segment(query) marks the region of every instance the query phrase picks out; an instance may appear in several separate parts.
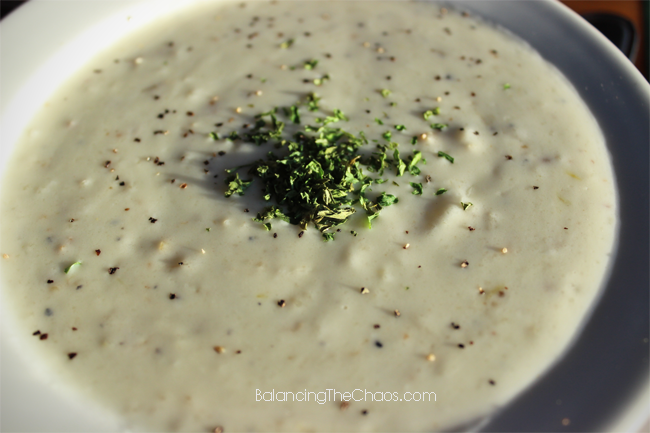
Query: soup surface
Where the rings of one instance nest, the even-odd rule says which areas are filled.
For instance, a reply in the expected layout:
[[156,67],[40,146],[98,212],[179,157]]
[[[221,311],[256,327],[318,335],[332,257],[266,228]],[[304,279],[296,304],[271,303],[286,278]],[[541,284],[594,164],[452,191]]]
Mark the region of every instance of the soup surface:
[[[203,3],[142,29],[97,57],[51,96],[23,134],[3,181],[1,216],[3,289],[35,354],[59,377],[141,429],[197,431],[328,431],[339,430],[414,431],[447,429],[482,417],[506,403],[545,371],[570,343],[599,290],[613,246],[616,224],[616,195],[607,150],[597,124],[568,81],[525,44],[471,16],[426,2],[308,2]],[[291,220],[264,219],[266,206],[275,206]]]

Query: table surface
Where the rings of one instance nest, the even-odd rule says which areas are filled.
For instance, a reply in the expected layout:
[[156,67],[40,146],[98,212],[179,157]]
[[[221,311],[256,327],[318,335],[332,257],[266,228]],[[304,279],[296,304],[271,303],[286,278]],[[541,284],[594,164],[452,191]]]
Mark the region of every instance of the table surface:
[[580,14],[604,12],[618,15],[627,19],[633,23],[639,36],[639,42],[638,53],[635,60],[635,65],[644,76],[648,79],[648,25],[648,0],[599,0],[595,1],[577,0],[561,0],[564,4],[576,12]]

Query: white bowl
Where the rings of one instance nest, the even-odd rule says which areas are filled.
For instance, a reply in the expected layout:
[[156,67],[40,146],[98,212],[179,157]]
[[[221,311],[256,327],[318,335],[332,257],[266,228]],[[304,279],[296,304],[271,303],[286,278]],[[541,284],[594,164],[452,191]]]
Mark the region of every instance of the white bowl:
[[[553,1],[460,1],[455,3],[505,28],[525,40],[565,74],[587,103],[603,129],[613,159],[620,200],[620,231],[611,274],[598,303],[575,343],[554,367],[483,427],[483,431],[636,431],[648,416],[649,396],[648,352],[649,306],[648,246],[649,200],[650,86],[628,60],[603,36],[567,8]],[[174,1],[166,0],[146,1],[100,0],[80,2],[58,1],[39,2],[32,0],[1,22],[0,114],[1,118],[0,171],[1,176],[17,137],[34,112],[63,80],[100,50],[148,21],[198,0]],[[80,401],[73,392],[58,385],[24,353],[18,341],[13,341],[11,313],[3,302],[1,306],[1,418],[3,431],[115,431],[125,429],[120,420],[87,402]]]

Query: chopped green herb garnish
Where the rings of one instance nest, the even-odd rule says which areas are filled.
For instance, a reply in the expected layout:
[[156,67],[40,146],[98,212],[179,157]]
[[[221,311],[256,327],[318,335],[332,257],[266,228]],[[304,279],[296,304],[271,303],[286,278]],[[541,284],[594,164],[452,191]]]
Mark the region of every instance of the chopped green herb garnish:
[[319,102],[321,98],[317,97],[316,93],[311,92],[307,97],[308,107],[309,111],[317,111],[319,108],[318,102]]
[[233,141],[241,139],[241,138],[236,131],[232,131],[227,138],[228,140]]
[[367,216],[367,225],[370,230],[372,227],[372,220],[373,220],[379,216],[379,214],[377,213],[375,214],[371,214]]
[[324,239],[325,242],[332,241],[335,239],[334,236],[334,234],[330,233],[323,233],[322,235]]
[[328,124],[337,122],[342,120],[347,121],[349,120],[341,110],[337,109],[333,110],[333,116],[328,116],[324,118],[316,118],[316,123],[320,123],[324,126]]
[[209,134],[210,138],[211,138],[216,141],[217,140],[219,140],[219,136],[217,132],[212,132]]
[[393,204],[398,203],[399,200],[396,196],[382,192],[382,194],[378,197],[377,202],[380,206],[385,207],[391,206]]
[[225,181],[228,186],[228,190],[225,192],[225,196],[229,197],[236,193],[240,195],[240,196],[244,195],[244,191],[249,187],[252,182],[251,180],[243,180],[239,178],[239,174],[236,173],[227,177]]
[[410,182],[411,187],[415,188],[414,189],[412,192],[413,195],[422,195],[423,193],[423,187],[421,183]]
[[350,233],[354,236],[356,237],[358,234],[356,231],[352,230]]
[[452,157],[448,154],[444,152],[440,151],[438,153],[438,157],[443,157],[452,163],[454,163],[454,158]]
[[445,194],[443,193],[447,192],[447,189],[443,188],[441,188],[437,190],[436,193],[437,197],[439,195]]
[[[363,173],[362,167],[381,174],[387,166],[394,165],[402,174],[407,166],[399,157],[399,151],[395,155],[395,161],[386,156],[387,146],[378,146],[379,150],[363,161],[358,151],[361,146],[369,144],[363,132],[354,135],[339,128],[333,128],[328,124],[348,119],[341,110],[333,109],[333,115],[317,119],[318,126],[305,126],[304,131],[293,134],[284,131],[284,123],[278,120],[275,109],[257,116],[255,126],[250,132],[242,134],[241,141],[259,144],[272,143],[279,152],[270,151],[264,159],[226,171],[231,174],[226,180],[228,197],[235,193],[242,194],[253,180],[241,180],[236,170],[248,166],[248,173],[262,181],[264,199],[278,204],[264,209],[254,220],[270,225],[269,220],[277,218],[292,224],[299,225],[304,229],[311,223],[324,234],[325,240],[334,240],[334,235],[327,231],[346,222],[357,210],[354,206],[359,206],[366,212],[369,226],[383,208],[397,202],[397,197],[383,192],[375,201],[366,197],[365,193],[375,181]],[[295,123],[298,111],[296,104],[283,113]]]
[[76,266],[78,266],[82,264],[81,260],[73,263],[66,268],[65,268],[64,272],[67,274]]
[[466,202],[461,202],[461,203],[463,210],[467,210],[467,208],[471,207],[469,206],[473,206],[474,205],[470,202],[464,203]]
[[380,119],[379,118],[375,118],[375,122],[379,125],[384,125],[383,121]]
[[206,228],[205,230],[208,232],[212,231],[211,230],[211,228]]
[[272,224],[270,223],[265,223],[264,226],[267,231],[271,231],[272,227]]
[[407,167],[403,160],[400,157],[400,155],[399,150],[395,149],[393,155],[394,158],[393,163],[397,169],[396,173],[398,177],[403,175]]
[[295,124],[300,124],[301,121],[299,113],[299,109],[297,105],[293,105],[289,107],[284,109],[285,115],[287,115],[291,121]]
[[392,137],[392,133],[390,131],[386,131],[386,132],[382,134],[382,137],[387,140],[390,140]]
[[304,64],[304,69],[308,70],[312,70],[313,69],[317,66],[318,62],[318,60],[312,59],[313,60],[305,61]]
[[407,129],[406,128],[405,126],[400,124],[401,125],[395,125],[395,129],[399,131],[403,131]]
[[417,144],[418,138],[417,136],[413,136],[411,140],[411,144],[414,145],[416,145]]
[[423,118],[426,120],[435,115],[439,115],[440,113],[440,108],[438,107],[435,108],[431,110],[428,110],[423,113]]
[[387,89],[382,89],[380,92],[382,96],[382,97],[387,98],[391,93],[391,91]]
[[423,158],[422,160],[422,156],[421,152],[417,150],[413,152],[413,156],[411,158],[407,167],[408,171],[413,175],[419,175],[421,170],[417,167],[416,163],[417,165],[421,160],[423,163],[427,163],[426,162]]
[[326,81],[330,79],[329,75],[327,73],[325,76],[324,74],[321,78],[317,78],[313,80],[313,83],[318,86],[320,86]]
[[439,123],[435,123],[430,125],[432,129],[439,130],[441,130],[449,126],[447,124]]
[[506,89],[510,89],[511,87],[512,86],[508,83],[505,83],[503,86],[504,90]]
[[293,38],[291,39],[286,40],[288,41],[283,42],[280,44],[280,48],[285,49],[286,49],[290,48],[293,44],[294,43],[294,39]]

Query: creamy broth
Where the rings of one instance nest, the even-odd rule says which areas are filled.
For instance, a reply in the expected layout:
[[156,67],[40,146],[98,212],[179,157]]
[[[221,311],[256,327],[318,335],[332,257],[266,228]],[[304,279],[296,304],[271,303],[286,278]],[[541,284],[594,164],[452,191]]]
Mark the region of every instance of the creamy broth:
[[[569,83],[526,44],[470,16],[427,3],[381,2],[201,4],[147,27],[98,56],[53,95],[25,131],[5,176],[1,206],[4,288],[30,345],[60,378],[122,416],[137,429],[210,431],[221,425],[225,431],[441,430],[476,419],[502,406],[543,373],[569,345],[598,291],[612,250],[616,224],[616,200],[613,177],[603,137],[592,116]],[[370,230],[361,209],[326,243],[318,230],[273,220],[270,231],[251,219],[265,206],[258,178],[243,196],[225,197],[225,169],[252,162],[277,149],[270,144],[259,146],[224,137],[251,129],[257,114],[299,103],[300,125],[278,111],[288,130],[298,130],[339,109],[349,118],[329,125],[370,139],[360,152],[366,158],[381,144],[397,143],[402,159],[421,151],[420,174],[397,176],[395,166],[368,176],[387,182],[371,186],[370,198],[386,191],[400,201],[383,209]],[[281,392],[326,393],[326,401],[277,401]],[[304,98],[313,92],[319,96],[319,111],[310,112]],[[420,402],[404,401],[406,393],[436,393]]]

